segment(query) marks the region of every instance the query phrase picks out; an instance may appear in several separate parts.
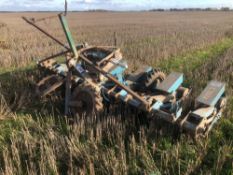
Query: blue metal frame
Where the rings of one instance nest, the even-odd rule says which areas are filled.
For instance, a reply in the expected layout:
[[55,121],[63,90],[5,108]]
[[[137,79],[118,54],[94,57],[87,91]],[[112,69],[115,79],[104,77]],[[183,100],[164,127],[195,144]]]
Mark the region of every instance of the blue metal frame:
[[124,78],[123,76],[126,69],[125,67],[121,66],[117,66],[115,69],[110,72],[110,74],[116,77],[117,77],[118,81],[123,84],[125,83]]
[[[159,85],[156,89],[164,91],[168,93],[172,93],[176,91],[182,84],[184,80],[184,78],[183,74],[179,73],[178,73],[172,72],[174,73],[169,74],[169,76],[160,84]],[[177,76],[174,83],[169,87],[168,87],[166,91],[165,88],[162,86],[167,86],[166,84],[170,83],[168,82],[172,76]]]
[[[211,81],[203,91],[199,97],[197,98],[197,102],[210,106],[215,106],[221,97],[224,95],[225,91],[225,84],[222,83],[217,81]],[[211,95],[211,89],[212,91],[216,90],[216,89],[218,90],[216,95],[214,94],[215,95],[212,100],[210,97],[212,96],[209,97],[209,94]],[[208,98],[210,98],[211,101],[208,101]],[[205,102],[206,100],[207,98],[207,102]],[[219,88],[221,89],[217,89],[218,88]]]

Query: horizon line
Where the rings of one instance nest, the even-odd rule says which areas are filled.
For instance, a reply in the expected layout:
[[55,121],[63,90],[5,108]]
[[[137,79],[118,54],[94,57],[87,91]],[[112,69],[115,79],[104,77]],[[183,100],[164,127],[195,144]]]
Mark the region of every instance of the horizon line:
[[[79,10],[73,10],[67,11],[72,13],[73,12],[145,12],[162,11],[228,11],[226,10],[232,11],[233,9],[233,8],[229,7],[213,8],[209,7],[203,8],[196,7],[196,8],[189,7],[191,8],[156,8],[145,10],[113,10],[101,9],[97,9]],[[7,12],[11,13],[28,12],[64,12],[60,10],[0,10],[0,13],[7,13]]]

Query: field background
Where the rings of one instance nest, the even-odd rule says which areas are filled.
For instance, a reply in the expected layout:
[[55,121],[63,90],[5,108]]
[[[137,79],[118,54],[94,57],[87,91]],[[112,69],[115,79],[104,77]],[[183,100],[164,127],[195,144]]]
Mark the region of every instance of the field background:
[[[120,13],[106,12],[84,12],[82,13],[69,13],[68,18],[71,30],[77,43],[87,42],[91,45],[114,45],[114,32],[117,37],[117,44],[122,50],[124,56],[128,61],[130,71],[134,71],[142,65],[151,65],[155,67],[159,67],[166,72],[175,71],[184,72],[186,78],[185,85],[193,87],[193,93],[191,99],[194,99],[211,79],[216,79],[227,83],[228,106],[220,122],[215,126],[208,139],[196,143],[183,134],[177,141],[173,139],[174,134],[171,126],[166,127],[165,132],[151,134],[146,126],[138,120],[138,116],[127,114],[120,116],[109,115],[101,121],[82,119],[74,126],[69,126],[62,117],[60,97],[54,95],[49,99],[37,99],[34,95],[34,86],[40,76],[35,67],[36,59],[51,55],[62,49],[52,41],[45,37],[35,29],[24,22],[20,17],[22,16],[39,18],[54,15],[50,13],[0,13],[0,119],[0,168],[1,174],[150,174],[233,174],[233,68],[233,12],[124,12]],[[39,23],[65,43],[65,38],[58,21],[52,19]]]

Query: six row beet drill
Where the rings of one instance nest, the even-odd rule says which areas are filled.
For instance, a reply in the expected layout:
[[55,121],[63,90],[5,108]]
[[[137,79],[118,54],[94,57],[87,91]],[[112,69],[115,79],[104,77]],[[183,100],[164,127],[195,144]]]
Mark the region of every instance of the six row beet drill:
[[[91,115],[101,113],[107,104],[117,104],[121,102],[135,108],[143,111],[167,122],[174,124],[178,123],[181,129],[186,131],[196,138],[201,135],[206,135],[221,116],[226,105],[225,90],[225,84],[217,81],[211,81],[200,95],[195,101],[194,110],[186,112],[184,103],[191,91],[190,89],[182,86],[185,76],[181,73],[173,72],[167,75],[158,69],[150,67],[146,67],[134,74],[126,74],[125,72],[128,67],[126,62],[123,58],[119,48],[106,46],[90,46],[86,44],[75,45],[64,14],[59,14],[58,16],[67,39],[69,47],[63,43],[37,25],[37,22],[43,19],[29,19],[22,17],[25,21],[35,27],[62,46],[67,50],[39,61],[38,66],[47,72],[46,76],[37,85],[36,90],[40,97],[45,96],[55,91],[60,87],[65,87],[65,115],[79,116],[84,115]],[[62,56],[64,59],[63,63],[54,59]]]

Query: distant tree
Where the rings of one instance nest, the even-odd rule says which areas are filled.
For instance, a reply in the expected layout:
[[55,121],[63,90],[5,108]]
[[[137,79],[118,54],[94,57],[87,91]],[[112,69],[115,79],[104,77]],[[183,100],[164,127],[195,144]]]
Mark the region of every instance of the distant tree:
[[202,10],[206,11],[211,11],[213,9],[211,8],[206,8]]
[[228,7],[223,7],[222,6],[221,11],[230,11],[230,8]]
[[213,8],[172,8],[168,10],[171,11],[218,11],[219,10],[224,11],[228,11],[232,10],[228,7],[222,7],[221,9]]
[[182,10],[186,11],[202,11],[202,9],[200,8],[186,8]]
[[181,9],[173,8],[171,8],[170,11],[181,11]]
[[161,8],[157,9],[153,9],[149,10],[152,12],[159,11],[165,11],[165,9],[159,9]]
[[88,12],[112,12],[110,10],[100,9],[89,9]]

